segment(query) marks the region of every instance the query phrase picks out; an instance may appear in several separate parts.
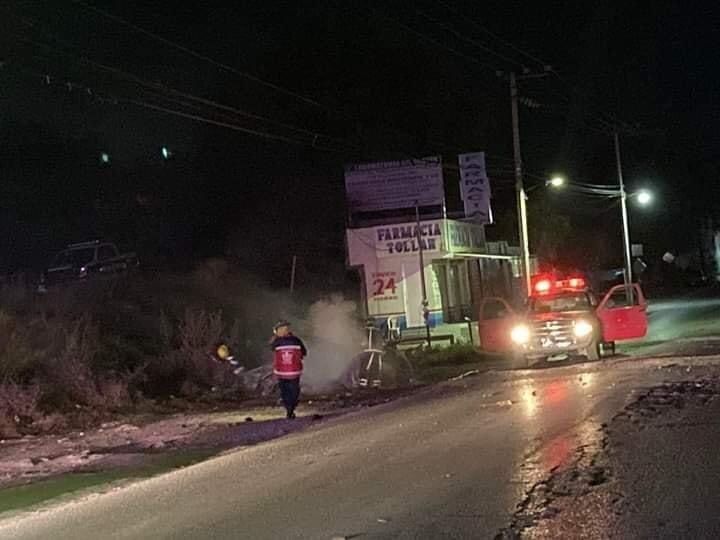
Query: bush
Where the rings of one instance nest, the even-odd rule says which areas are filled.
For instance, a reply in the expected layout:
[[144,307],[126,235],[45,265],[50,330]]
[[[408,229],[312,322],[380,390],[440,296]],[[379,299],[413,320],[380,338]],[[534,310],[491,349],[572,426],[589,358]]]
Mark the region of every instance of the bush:
[[268,355],[269,324],[278,318],[290,318],[301,326],[300,307],[288,301],[284,292],[271,292],[254,279],[232,269],[226,261],[208,261],[192,273],[132,275],[114,280],[70,284],[40,296],[18,284],[0,286],[0,384],[6,380],[0,394],[17,397],[18,406],[10,407],[11,398],[0,398],[0,422],[15,425],[14,417],[33,418],[42,424],[59,425],[54,413],[83,410],[83,414],[118,411],[143,399],[165,398],[170,395],[198,398],[239,395],[240,381],[229,367],[213,362],[208,354],[218,341],[229,342],[236,357],[248,370],[263,363]]
[[[149,394],[158,396],[181,395],[187,397],[196,397],[216,387],[224,388],[237,386],[237,382],[229,367],[213,361],[209,354],[217,343],[228,337],[231,342],[235,339],[232,335],[226,336],[226,329],[220,311],[212,312],[201,309],[186,309],[183,318],[174,325],[163,323],[165,330],[164,338],[168,344],[169,350],[158,358],[152,359],[145,365],[146,389]],[[237,325],[233,325],[232,331],[237,331]]]
[[40,418],[41,414],[39,408],[39,404],[41,393],[41,388],[37,385],[32,385],[22,386],[12,382],[0,383],[0,415],[15,422],[17,424],[30,424]]

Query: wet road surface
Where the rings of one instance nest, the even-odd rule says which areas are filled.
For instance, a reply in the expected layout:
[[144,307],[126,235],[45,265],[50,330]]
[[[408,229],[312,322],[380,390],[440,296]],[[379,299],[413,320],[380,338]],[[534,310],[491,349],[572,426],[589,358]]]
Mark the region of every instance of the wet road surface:
[[34,513],[11,516],[0,522],[0,538],[313,538],[464,538],[575,537],[580,530],[588,538],[626,537],[699,536],[720,531],[720,519],[714,494],[720,466],[714,444],[720,358],[705,357],[703,367],[696,361],[617,361],[532,371],[491,373],[434,388],[414,397],[337,420],[317,428],[106,493],[94,495]]
[[[720,438],[720,356],[694,356],[692,347],[709,343],[704,337],[695,341],[666,333],[683,321],[703,319],[682,314],[694,309],[675,305],[653,321],[667,321],[657,331],[670,354],[687,352],[680,343],[691,343],[689,355],[652,360],[622,357],[602,362],[520,371],[490,372],[435,387],[409,398],[337,419],[311,429],[148,480],[30,512],[0,516],[0,538],[70,538],[74,539],[187,538],[499,538],[720,538],[720,496],[716,487],[720,466],[716,448]],[[709,315],[720,308],[714,304],[696,308]]]

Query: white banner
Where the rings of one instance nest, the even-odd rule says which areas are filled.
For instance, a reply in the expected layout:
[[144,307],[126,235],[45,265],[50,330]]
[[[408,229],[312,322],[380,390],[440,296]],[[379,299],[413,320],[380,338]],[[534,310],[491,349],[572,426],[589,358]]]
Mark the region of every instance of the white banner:
[[474,153],[462,154],[458,156],[460,172],[461,196],[464,203],[466,217],[473,219],[476,223],[485,224],[493,223],[490,202],[491,194],[489,180],[487,176],[484,151]]
[[345,167],[345,179],[348,207],[351,213],[411,208],[417,204],[421,206],[441,205],[444,198],[444,191],[441,158],[437,156],[414,160],[406,160],[349,165]]

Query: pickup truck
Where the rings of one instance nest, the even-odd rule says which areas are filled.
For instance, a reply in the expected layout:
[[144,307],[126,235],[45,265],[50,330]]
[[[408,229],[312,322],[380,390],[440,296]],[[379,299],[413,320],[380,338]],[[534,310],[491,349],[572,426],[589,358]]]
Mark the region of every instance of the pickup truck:
[[46,292],[48,287],[62,283],[87,279],[100,276],[108,276],[128,271],[139,266],[138,256],[134,253],[120,253],[115,244],[110,242],[92,241],[69,245],[55,256],[52,262],[41,275],[38,292]]
[[479,329],[482,346],[487,352],[510,353],[527,360],[544,358],[550,359],[572,355],[586,356],[590,360],[598,360],[608,350],[614,353],[616,341],[640,339],[646,335],[648,328],[647,305],[643,292],[638,284],[613,286],[600,300],[589,290],[584,279],[579,277],[562,280],[542,276],[536,282],[525,309],[518,313],[503,298],[485,298],[480,307]]

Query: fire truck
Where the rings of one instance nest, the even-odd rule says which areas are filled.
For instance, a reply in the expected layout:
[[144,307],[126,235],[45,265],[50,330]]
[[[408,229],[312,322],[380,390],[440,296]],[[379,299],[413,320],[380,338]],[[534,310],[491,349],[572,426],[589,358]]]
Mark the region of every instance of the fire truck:
[[585,278],[579,276],[560,279],[552,275],[533,276],[531,294],[524,309],[518,314],[504,298],[485,298],[480,306],[479,327],[481,346],[485,351],[493,353],[510,353],[527,361],[543,359],[552,360],[577,355],[585,356],[590,360],[597,360],[607,353],[615,354],[615,342],[643,338],[648,330],[647,303],[639,284],[613,286],[602,298],[598,298],[590,289]]

